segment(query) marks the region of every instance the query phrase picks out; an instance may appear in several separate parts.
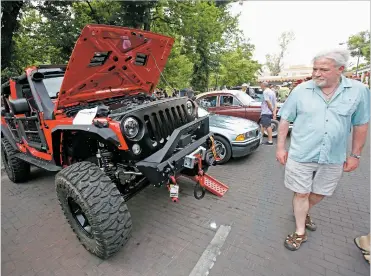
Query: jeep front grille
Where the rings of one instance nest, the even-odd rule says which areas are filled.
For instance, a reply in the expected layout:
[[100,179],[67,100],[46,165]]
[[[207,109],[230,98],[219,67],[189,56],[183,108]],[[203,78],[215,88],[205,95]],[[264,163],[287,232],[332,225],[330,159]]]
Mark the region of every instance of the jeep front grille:
[[186,109],[184,104],[179,105],[167,108],[158,112],[153,112],[149,114],[144,115],[145,126],[148,132],[149,137],[154,141],[158,143],[162,143],[166,141],[166,140],[172,133],[175,129],[189,122],[186,113]]

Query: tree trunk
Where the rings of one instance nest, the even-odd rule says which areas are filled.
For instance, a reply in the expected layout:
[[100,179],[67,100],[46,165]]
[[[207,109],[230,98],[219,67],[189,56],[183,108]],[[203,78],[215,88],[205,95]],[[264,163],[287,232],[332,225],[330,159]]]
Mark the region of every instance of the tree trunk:
[[143,30],[150,31],[151,23],[151,15],[150,11],[151,7],[150,3],[147,3],[144,9],[143,21],[144,25],[143,27],[145,29]]
[[1,59],[1,69],[3,70],[11,65],[11,61],[13,50],[13,42],[12,40],[14,32],[18,29],[18,23],[17,18],[22,7],[24,3],[23,1],[2,1],[1,4],[2,15],[1,24],[2,24],[1,31],[2,34],[1,39],[1,50],[2,54]]

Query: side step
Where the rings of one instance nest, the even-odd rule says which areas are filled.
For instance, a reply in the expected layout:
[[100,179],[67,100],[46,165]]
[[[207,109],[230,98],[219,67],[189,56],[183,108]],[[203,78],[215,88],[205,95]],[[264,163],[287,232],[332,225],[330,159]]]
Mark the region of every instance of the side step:
[[200,185],[206,188],[207,190],[216,195],[219,197],[221,197],[228,191],[229,187],[226,185],[220,182],[214,178],[207,174],[204,174],[201,178]]
[[14,156],[17,158],[41,168],[46,170],[49,171],[57,172],[61,170],[63,168],[55,165],[43,160],[30,156],[23,153],[18,153]]
[[193,177],[182,174],[177,176],[176,179],[177,179],[181,176],[196,182],[199,182],[202,187],[206,189],[213,194],[219,196],[217,197],[222,197],[228,191],[229,187],[209,175],[205,173],[203,176],[195,176]]

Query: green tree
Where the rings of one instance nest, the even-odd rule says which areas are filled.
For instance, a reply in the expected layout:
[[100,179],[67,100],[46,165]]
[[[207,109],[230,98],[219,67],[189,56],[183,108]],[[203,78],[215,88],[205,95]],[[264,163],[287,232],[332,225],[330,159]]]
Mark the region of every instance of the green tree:
[[65,61],[61,56],[61,49],[56,47],[51,44],[49,39],[43,32],[44,23],[41,15],[37,10],[31,9],[26,9],[21,20],[21,26],[14,38],[15,48],[15,52],[14,54],[15,58],[12,64],[12,67],[19,75],[25,67],[33,65],[56,63],[64,63]]
[[355,57],[359,55],[360,53],[360,56],[365,58],[368,65],[369,63],[370,65],[370,32],[368,31],[363,31],[349,37],[347,42],[348,48],[351,52],[351,56]]
[[213,81],[215,86],[222,85],[233,86],[247,82],[251,83],[256,81],[256,73],[262,66],[256,61],[252,60],[252,52],[254,48],[251,44],[246,43],[239,46],[235,49],[228,51],[221,56],[220,63],[220,71],[213,75]]
[[12,69],[11,67],[12,63],[12,58],[14,45],[13,38],[19,27],[19,23],[18,18],[21,12],[21,8],[25,5],[23,1],[1,1],[1,14],[2,12],[1,21],[1,53],[2,51],[1,59],[2,83],[5,79],[11,75]]
[[276,54],[267,54],[266,57],[266,64],[270,71],[273,76],[276,76],[281,72],[283,64],[282,61],[284,57],[287,53],[288,46],[295,38],[295,37],[294,33],[290,31],[291,32],[283,32],[278,39],[280,51]]
[[[20,27],[13,37],[15,48],[15,57],[12,61],[10,68],[15,72],[19,72],[29,65],[44,63],[67,63],[76,41],[82,29],[86,24],[95,23],[139,28],[170,36],[176,39],[163,74],[167,81],[163,77],[159,85],[163,87],[172,87],[180,89],[192,85],[196,91],[205,91],[209,86],[209,80],[216,72],[220,72],[231,66],[226,63],[227,57],[234,59],[238,56],[243,56],[243,62],[252,61],[245,54],[241,32],[238,27],[238,17],[232,16],[227,9],[229,1],[173,0],[139,1],[47,1],[36,0],[28,3],[20,19]],[[230,79],[232,74],[225,78]],[[237,51],[239,45],[241,49]]]

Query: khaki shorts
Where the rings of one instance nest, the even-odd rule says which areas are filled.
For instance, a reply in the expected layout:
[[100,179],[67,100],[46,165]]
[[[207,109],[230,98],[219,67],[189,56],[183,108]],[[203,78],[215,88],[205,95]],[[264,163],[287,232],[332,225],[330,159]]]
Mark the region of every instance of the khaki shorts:
[[288,158],[285,169],[285,178],[284,176],[285,187],[295,192],[304,194],[305,193],[314,193],[327,196],[331,196],[336,188],[341,177],[343,173],[343,164],[329,164],[307,163],[300,163]]

